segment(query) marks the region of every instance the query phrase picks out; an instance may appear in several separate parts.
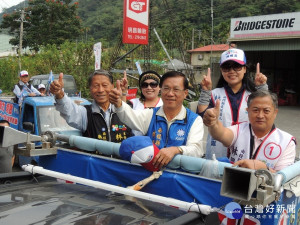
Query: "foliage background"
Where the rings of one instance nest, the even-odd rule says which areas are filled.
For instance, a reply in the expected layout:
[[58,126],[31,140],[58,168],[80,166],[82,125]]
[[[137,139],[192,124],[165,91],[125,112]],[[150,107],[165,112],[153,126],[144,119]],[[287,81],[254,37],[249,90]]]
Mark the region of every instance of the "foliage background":
[[[79,88],[85,96],[89,95],[86,86],[88,74],[92,72],[94,67],[93,44],[100,41],[103,47],[102,60],[102,68],[107,69],[111,67],[111,62],[134,47],[134,45],[124,45],[120,44],[122,30],[123,10],[123,0],[79,0],[76,9],[79,17],[75,17],[76,21],[80,17],[81,35],[77,37],[68,37],[68,41],[53,44],[45,39],[41,44],[40,51],[22,56],[22,69],[28,70],[31,75],[46,74],[51,70],[55,73],[63,72],[74,75]],[[186,54],[181,54],[192,48],[192,32],[195,31],[195,47],[203,46],[211,43],[211,1],[205,0],[150,0],[150,30],[156,28],[171,57],[180,59],[188,62],[190,57]],[[231,18],[290,12],[300,11],[300,1],[294,0],[214,0],[213,14],[214,21],[213,44],[226,43],[229,35],[230,23]],[[168,60],[155,35],[150,32],[150,46],[142,46],[113,66],[120,69],[131,68],[135,69],[134,61],[139,60],[154,59],[158,61]],[[0,58],[0,90],[11,91],[13,86],[18,80],[18,59],[14,57]],[[158,64],[152,64],[147,67],[162,73],[163,69]],[[136,86],[137,82],[131,78],[129,81],[131,86]],[[0,23],[3,14],[12,12],[11,8],[4,11],[1,16]],[[77,1],[67,0],[71,5]],[[119,78],[122,74],[116,74],[115,79]],[[17,9],[22,7],[24,3],[20,3]],[[40,2],[49,0],[30,0]],[[56,3],[61,1],[52,0]]]
[[[73,42],[65,41],[59,48],[55,45],[48,45],[42,48],[38,54],[29,55],[21,57],[22,63],[22,69],[27,70],[31,75],[44,74],[49,74],[51,69],[55,73],[65,72],[63,73],[73,75],[77,83],[78,89],[82,91],[83,96],[88,96],[87,83],[87,79],[90,72],[93,71],[94,64],[93,47],[93,41],[85,43],[81,42]],[[18,73],[19,73],[18,58],[11,56],[10,57],[4,58],[0,60],[0,79],[1,83],[0,88],[5,92],[11,92],[14,86],[19,80]],[[105,66],[105,61],[103,63]]]

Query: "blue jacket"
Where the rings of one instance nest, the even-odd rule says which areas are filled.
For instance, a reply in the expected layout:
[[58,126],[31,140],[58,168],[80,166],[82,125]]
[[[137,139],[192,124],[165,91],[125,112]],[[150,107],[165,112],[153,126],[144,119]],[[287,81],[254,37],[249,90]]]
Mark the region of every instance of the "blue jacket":
[[156,114],[160,107],[153,108],[153,113],[152,117],[147,134],[151,138],[153,142],[159,149],[172,146],[177,146],[186,145],[186,143],[189,132],[190,129],[198,115],[190,110],[186,108],[187,112],[185,119],[181,120],[177,120],[173,122],[168,131],[168,126],[167,122],[165,118],[157,115]]

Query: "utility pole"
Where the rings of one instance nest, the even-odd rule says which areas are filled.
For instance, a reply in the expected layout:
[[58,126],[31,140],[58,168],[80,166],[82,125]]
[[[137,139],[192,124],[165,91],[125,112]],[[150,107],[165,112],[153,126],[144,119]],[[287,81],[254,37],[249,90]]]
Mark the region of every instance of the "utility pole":
[[199,31],[197,32],[199,32],[198,37],[198,39],[200,42],[201,30],[196,29],[196,30],[193,28],[192,31],[192,49],[194,49],[194,45],[195,35],[195,31]]
[[20,28],[19,43],[19,66],[20,72],[22,68],[21,63],[22,49],[23,33],[23,25],[25,16],[24,15],[25,13],[23,8],[21,11],[21,14],[20,18],[21,19],[15,20],[20,22]]
[[22,8],[21,13],[20,23],[21,21],[20,26],[20,33],[19,48],[19,53],[21,57],[22,54],[22,47],[23,33],[23,29],[24,15],[24,11]]
[[192,30],[192,49],[194,49],[194,27]]

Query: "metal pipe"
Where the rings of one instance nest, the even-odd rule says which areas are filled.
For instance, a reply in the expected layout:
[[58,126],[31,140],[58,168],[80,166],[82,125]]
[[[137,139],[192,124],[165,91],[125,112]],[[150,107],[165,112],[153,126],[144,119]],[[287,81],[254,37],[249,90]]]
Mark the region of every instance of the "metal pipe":
[[283,180],[282,184],[286,183],[287,182],[293,178],[300,175],[300,161],[299,161],[295,163],[294,164],[287,167],[277,172],[277,174],[281,174],[283,176]]
[[153,28],[154,32],[158,39],[161,45],[167,56],[175,71],[177,71],[177,70],[170,57],[165,47],[158,34],[155,28],[154,29]]
[[41,167],[29,164],[27,165],[23,165],[22,168],[25,171],[35,174],[36,173],[72,182],[89,186],[96,188],[104,189],[105,190],[122,194],[147,200],[178,208],[185,211],[191,211],[201,213],[207,215],[214,211],[210,206],[196,203],[192,202],[191,203],[174,199],[161,196],[143,192],[133,190],[121,187],[87,179],[67,174],[57,172],[45,169]]
[[131,53],[136,49],[142,45],[138,45],[136,46],[132,49],[120,57],[112,63],[112,67],[113,66],[118,62],[124,58],[129,54]]
[[56,136],[57,140],[69,143],[70,136],[68,135],[56,134]]
[[274,180],[274,189],[275,191],[279,191],[281,186],[282,186],[282,183],[284,178],[282,174],[276,174]]

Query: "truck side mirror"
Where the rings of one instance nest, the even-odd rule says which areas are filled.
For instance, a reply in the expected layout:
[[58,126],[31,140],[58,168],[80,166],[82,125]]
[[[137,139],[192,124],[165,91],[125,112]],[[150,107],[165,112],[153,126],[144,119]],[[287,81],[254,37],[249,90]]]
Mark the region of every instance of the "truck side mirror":
[[33,133],[34,131],[34,124],[30,122],[23,122],[23,129],[27,130]]

